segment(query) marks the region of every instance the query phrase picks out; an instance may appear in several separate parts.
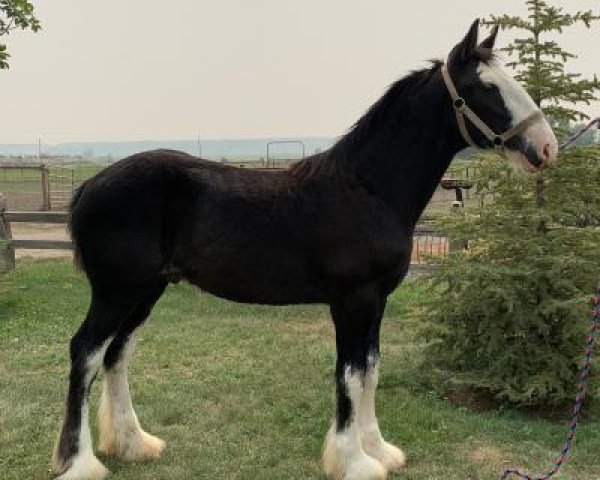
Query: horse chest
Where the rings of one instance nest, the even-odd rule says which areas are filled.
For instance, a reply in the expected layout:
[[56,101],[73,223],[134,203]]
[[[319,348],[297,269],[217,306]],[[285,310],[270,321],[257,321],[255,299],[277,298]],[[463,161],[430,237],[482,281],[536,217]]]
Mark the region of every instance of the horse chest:
[[329,274],[334,278],[351,279],[355,282],[387,281],[398,276],[399,272],[403,271],[410,258],[410,242],[399,237],[390,239],[375,238],[364,241],[358,241],[342,246],[336,251],[331,254],[329,258],[323,260]]

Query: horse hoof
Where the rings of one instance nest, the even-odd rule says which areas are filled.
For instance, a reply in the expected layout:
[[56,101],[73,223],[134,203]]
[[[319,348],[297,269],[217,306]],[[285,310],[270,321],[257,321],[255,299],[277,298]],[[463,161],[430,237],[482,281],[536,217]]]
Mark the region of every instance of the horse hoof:
[[380,438],[372,441],[363,441],[363,447],[366,453],[377,460],[390,472],[398,472],[406,463],[406,456],[403,451],[394,445],[385,441]]
[[365,454],[363,457],[353,462],[350,462],[344,475],[342,480],[383,480],[387,477],[387,472],[384,466],[377,460]]
[[101,441],[99,447],[99,451],[106,455],[116,457],[124,461],[131,462],[140,462],[154,460],[160,457],[166,446],[165,442],[159,438],[140,429],[136,434],[129,437],[125,437],[118,440],[114,438],[109,441]]
[[404,467],[406,463],[406,457],[403,451],[397,447],[389,443],[384,441],[375,448],[370,450],[367,446],[364,447],[367,454],[375,458],[390,472],[396,473]]
[[349,456],[338,449],[334,440],[334,436],[331,429],[326,440],[325,447],[323,453],[323,466],[326,476],[331,480],[384,480],[387,475],[387,470],[379,461],[365,453],[362,449]]
[[92,453],[83,455],[75,456],[72,460],[70,465],[63,474],[55,466],[55,471],[62,474],[55,479],[58,480],[103,480],[110,472]]

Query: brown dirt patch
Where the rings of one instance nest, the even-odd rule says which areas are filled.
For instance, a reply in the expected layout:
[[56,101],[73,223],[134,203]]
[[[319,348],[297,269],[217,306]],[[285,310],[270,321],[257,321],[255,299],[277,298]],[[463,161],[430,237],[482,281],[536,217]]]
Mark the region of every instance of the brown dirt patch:
[[[452,404],[463,407],[475,412],[482,412],[486,411],[497,410],[502,407],[502,403],[497,400],[489,393],[465,390],[451,392],[446,396]],[[532,406],[512,407],[532,418],[542,418],[547,420],[562,421],[569,417],[572,411],[572,406],[569,402],[563,405],[554,406],[550,405],[544,406]],[[584,407],[582,414],[585,418],[587,411]]]
[[499,447],[488,444],[473,446],[467,453],[467,457],[473,462],[479,464],[493,467],[493,469],[499,470],[501,466],[504,466],[507,462],[505,453]]
[[[18,239],[53,240],[70,240],[69,235],[64,225],[25,223],[12,223],[11,226],[13,238]],[[16,249],[16,255],[17,259],[22,258],[68,258],[72,257],[72,252],[68,250],[24,249]]]
[[[45,224],[33,223],[12,223],[11,226],[14,239],[58,240],[70,240],[69,235],[64,225]],[[435,256],[447,254],[449,246],[447,237],[416,237],[412,255],[412,263],[424,263],[424,257],[430,255]],[[50,250],[38,249],[32,250],[18,249],[16,252],[16,258],[71,258],[73,253],[69,250]]]
[[497,409],[499,405],[489,394],[485,394],[481,392],[477,392],[465,390],[461,390],[459,391],[454,391],[448,394],[448,400],[452,403],[458,406],[465,407],[472,411],[479,412],[487,411]]

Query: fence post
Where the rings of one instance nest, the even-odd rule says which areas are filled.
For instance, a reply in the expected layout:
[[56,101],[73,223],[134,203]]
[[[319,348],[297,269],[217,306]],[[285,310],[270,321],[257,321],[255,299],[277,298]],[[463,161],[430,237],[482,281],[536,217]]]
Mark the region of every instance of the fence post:
[[7,209],[7,205],[6,198],[0,194],[0,273],[15,269],[15,253],[14,249],[10,244],[12,237],[11,228],[9,222],[5,220],[4,214]]
[[40,168],[41,170],[41,183],[43,200],[42,211],[50,211],[51,209],[50,189],[49,172],[48,165],[42,164]]
[[[449,252],[454,252],[462,250],[468,247],[464,241],[456,240],[452,240],[450,237],[448,244],[449,248]],[[452,202],[451,207],[451,212],[454,214],[460,214],[463,206],[461,201],[456,200]]]

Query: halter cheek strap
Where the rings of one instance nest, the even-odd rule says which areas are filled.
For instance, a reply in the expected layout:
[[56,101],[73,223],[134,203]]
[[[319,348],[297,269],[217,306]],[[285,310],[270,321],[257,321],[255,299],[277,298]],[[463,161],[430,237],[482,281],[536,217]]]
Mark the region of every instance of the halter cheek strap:
[[513,137],[521,133],[530,125],[543,116],[542,112],[538,109],[522,121],[513,126],[503,133],[498,135],[485,124],[473,110],[471,110],[464,99],[459,95],[448,71],[447,64],[443,64],[441,68],[442,73],[445,84],[452,99],[455,113],[460,133],[469,146],[479,149],[483,148],[475,143],[468,131],[466,123],[465,117],[486,137],[495,148],[503,150],[506,142]]

